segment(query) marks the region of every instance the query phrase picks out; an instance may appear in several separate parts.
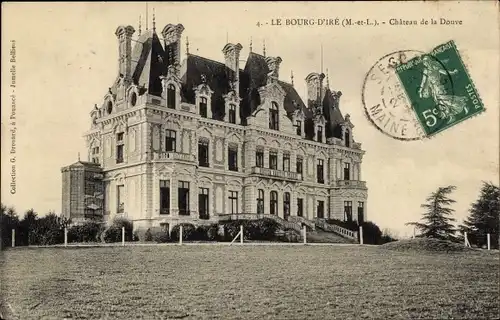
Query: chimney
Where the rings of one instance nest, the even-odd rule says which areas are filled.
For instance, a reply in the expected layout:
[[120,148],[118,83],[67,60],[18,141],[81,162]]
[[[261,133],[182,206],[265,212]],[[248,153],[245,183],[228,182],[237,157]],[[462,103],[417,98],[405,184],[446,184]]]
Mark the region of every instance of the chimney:
[[161,33],[164,39],[165,50],[169,58],[167,62],[168,65],[172,65],[172,64],[180,66],[181,39],[182,33],[184,30],[184,26],[181,24],[174,25],[172,24],[167,24],[163,29]]
[[308,98],[308,107],[315,107],[319,104],[320,104],[322,93],[322,83],[325,76],[322,72],[321,74],[315,73],[310,73],[306,78],[307,91],[308,95],[307,100]]
[[222,51],[224,55],[225,59],[225,65],[234,72],[234,78],[230,79],[232,87],[236,93],[239,98],[239,64],[240,52],[243,46],[239,43],[235,45],[228,42],[224,47]]
[[119,26],[114,34],[117,36],[119,43],[119,73],[123,76],[125,81],[131,81],[131,64],[132,46],[131,42],[132,40],[132,36],[135,31],[133,27],[129,25],[130,26]]
[[267,64],[270,71],[267,76],[267,83],[276,82],[279,78],[279,67],[282,60],[280,57],[266,57],[265,60]]

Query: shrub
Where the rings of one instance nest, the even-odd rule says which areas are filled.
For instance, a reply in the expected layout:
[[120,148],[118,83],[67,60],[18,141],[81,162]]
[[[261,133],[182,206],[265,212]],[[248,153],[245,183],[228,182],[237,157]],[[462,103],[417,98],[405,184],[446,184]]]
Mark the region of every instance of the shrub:
[[113,220],[112,224],[101,233],[100,237],[103,242],[122,242],[122,227],[125,227],[125,241],[134,241],[136,240],[133,233],[133,223],[127,219],[121,218],[117,218]]
[[193,236],[192,240],[205,241],[213,241],[218,239],[218,236],[217,231],[218,225],[217,224],[213,224],[211,225],[202,225],[197,227],[193,235]]
[[262,218],[264,219],[252,220],[245,220],[231,221],[224,224],[225,233],[224,240],[229,241],[233,240],[240,230],[240,226],[243,225],[245,239],[250,240],[273,240],[277,237],[275,235],[280,226],[278,222],[268,218]]
[[297,233],[295,230],[291,229],[285,229],[282,233],[277,236],[277,240],[284,242],[294,242],[292,243],[300,242],[301,240],[301,236],[297,234]]
[[179,239],[180,227],[182,224],[183,228],[183,232],[182,239],[185,240],[193,240],[193,236],[195,233],[196,229],[194,225],[189,223],[182,223],[178,225],[175,225],[172,229],[170,236],[171,240],[176,241],[180,240]]
[[95,221],[89,221],[79,225],[75,225],[68,229],[68,242],[86,242],[99,241],[99,235],[103,230],[103,225]]
[[149,236],[151,240],[146,240],[149,241],[153,241],[159,243],[165,243],[170,241],[170,237],[168,231],[161,227],[152,227],[154,228],[147,229],[146,233],[145,233],[148,238]]

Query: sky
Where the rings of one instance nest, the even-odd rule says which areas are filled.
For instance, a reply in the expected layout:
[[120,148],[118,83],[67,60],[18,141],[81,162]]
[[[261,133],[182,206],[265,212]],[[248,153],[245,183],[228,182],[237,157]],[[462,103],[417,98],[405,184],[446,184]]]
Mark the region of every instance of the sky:
[[[223,62],[222,49],[227,41],[242,44],[241,60],[247,58],[251,38],[254,52],[262,53],[264,40],[267,56],[281,56],[280,79],[288,82],[293,69],[295,86],[301,97],[305,96],[305,78],[310,73],[328,69],[330,88],[342,91],[340,108],[344,115],[348,112],[355,127],[352,135],[365,151],[362,167],[362,179],[367,181],[368,191],[367,211],[368,219],[400,236],[407,236],[413,232],[404,223],[419,220],[422,212],[420,205],[429,194],[441,186],[454,185],[458,188],[452,195],[455,200],[455,217],[460,223],[466,216],[470,204],[477,198],[482,181],[499,182],[499,77],[499,50],[498,7],[494,2],[466,3],[419,2],[409,3],[158,3],[149,2],[148,27],[152,27],[153,7],[158,34],[167,23],[182,23],[185,28],[182,41],[185,54],[185,38],[189,36],[189,52]],[[1,202],[22,212],[32,207],[40,214],[61,210],[61,167],[76,162],[79,152],[84,160],[87,152],[83,135],[90,127],[90,113],[95,103],[99,104],[118,73],[118,43],[114,32],[119,25],[131,25],[138,31],[139,14],[145,30],[146,4],[130,3],[2,3],[2,153]],[[399,141],[380,133],[365,117],[361,98],[363,82],[367,73],[377,60],[389,53],[400,50],[428,51],[450,40],[454,40],[487,111],[442,132],[431,139],[415,141]],[[462,25],[391,25],[342,27],[338,26],[286,26],[286,18],[373,20],[388,22],[390,18],[408,20],[436,19],[461,20]],[[11,39],[16,43],[16,194],[10,194],[11,167],[9,149],[11,142],[9,116],[11,112],[10,87],[10,57]],[[282,19],[282,26],[272,26],[276,19]]]

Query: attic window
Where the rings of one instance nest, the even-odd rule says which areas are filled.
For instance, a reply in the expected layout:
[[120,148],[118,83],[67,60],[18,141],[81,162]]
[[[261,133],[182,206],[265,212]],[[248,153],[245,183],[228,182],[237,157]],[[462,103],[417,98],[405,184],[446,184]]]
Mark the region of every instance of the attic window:
[[113,109],[113,105],[111,101],[108,101],[107,104],[107,109],[106,109],[108,114],[111,114]]
[[167,90],[167,107],[173,109],[175,109],[176,95],[176,90],[174,85],[173,84],[169,84]]
[[200,103],[199,108],[201,117],[206,118],[207,118],[208,114],[207,113],[207,98],[203,97],[200,99]]
[[296,123],[296,134],[300,136],[302,135],[302,122],[299,120],[297,120]]
[[350,134],[348,129],[346,129],[345,132],[344,136],[345,144],[346,147],[350,147]]
[[136,105],[137,101],[137,96],[135,92],[133,92],[131,96],[131,105],[134,106]]
[[269,114],[269,128],[275,130],[279,130],[279,126],[278,109],[278,105],[276,102],[272,102],[271,109],[270,107]]
[[317,141],[319,142],[323,142],[323,128],[322,126],[318,126],[317,129]]
[[234,104],[230,104],[229,107],[229,123],[237,124],[236,123],[236,106]]

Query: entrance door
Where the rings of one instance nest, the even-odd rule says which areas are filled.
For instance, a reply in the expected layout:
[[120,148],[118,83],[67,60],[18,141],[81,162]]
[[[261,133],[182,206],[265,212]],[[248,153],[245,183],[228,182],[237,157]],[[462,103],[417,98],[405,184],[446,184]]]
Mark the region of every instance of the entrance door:
[[318,201],[317,210],[317,217],[322,219],[323,217],[324,219],[324,201]]

